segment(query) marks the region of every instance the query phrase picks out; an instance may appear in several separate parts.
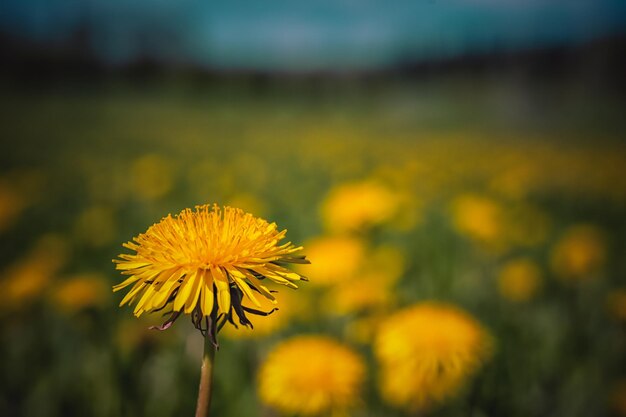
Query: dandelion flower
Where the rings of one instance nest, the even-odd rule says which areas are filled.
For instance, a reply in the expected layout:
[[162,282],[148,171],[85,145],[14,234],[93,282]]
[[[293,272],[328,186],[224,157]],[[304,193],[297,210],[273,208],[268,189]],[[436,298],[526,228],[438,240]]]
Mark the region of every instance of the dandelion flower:
[[404,309],[388,318],[386,322],[380,325],[375,341],[374,350],[381,367],[380,388],[384,399],[394,406],[413,411],[424,410],[454,395],[491,354],[491,338],[485,329],[468,314],[453,306],[431,302],[427,302]]
[[324,297],[324,305],[337,314],[345,314],[369,312],[382,309],[390,305],[394,301],[393,287],[403,273],[405,260],[401,252],[392,246],[382,245],[372,250],[368,250],[364,255],[364,260],[360,264],[358,270],[344,275],[340,278],[334,280]]
[[365,259],[365,244],[360,240],[352,237],[337,236],[333,237],[320,237],[307,243],[307,250],[311,259],[315,259],[315,262],[307,268],[308,275],[312,277],[312,282],[318,285],[325,286],[348,280],[356,274]]
[[41,194],[40,191],[43,181],[43,177],[41,172],[28,170],[18,170],[3,174],[0,178],[0,234],[15,225],[24,209],[34,203]]
[[491,245],[499,245],[502,231],[503,215],[501,206],[496,202],[486,197],[472,194],[463,194],[455,199],[451,205],[451,209],[454,225],[458,232],[479,242]]
[[577,225],[569,228],[562,237],[556,244],[551,254],[551,266],[557,276],[565,280],[577,280],[586,279],[597,273],[603,266],[605,261],[607,248],[603,233],[597,227],[590,225]]
[[329,306],[331,310],[338,314],[344,314],[357,313],[384,307],[390,304],[393,299],[392,289],[390,285],[386,282],[385,277],[375,273],[364,273],[357,278],[344,282],[332,287],[326,296],[324,304]]
[[518,302],[522,302],[530,300],[538,290],[541,284],[541,272],[538,266],[529,259],[523,258],[508,261],[501,269],[498,278],[498,289],[503,297],[511,301]]
[[73,276],[66,280],[58,283],[51,296],[53,302],[58,309],[67,313],[72,313],[89,308],[102,306],[107,299],[109,294],[105,277],[98,273],[85,273]]
[[0,294],[0,304],[2,308],[9,310],[23,308],[43,294],[57,273],[66,263],[68,256],[67,242],[61,236],[53,235],[45,235],[40,239],[29,253],[23,258],[17,261],[3,272],[3,290]]
[[261,367],[258,377],[258,385],[259,395],[262,401],[286,414],[311,415],[329,415],[334,416],[343,415],[358,403],[360,389],[365,376],[365,366],[361,357],[349,348],[332,339],[322,336],[299,336],[281,343],[272,350]]
[[394,193],[382,185],[374,181],[365,181],[365,182],[340,185],[331,191],[321,207],[321,213],[328,230],[335,232],[341,232],[359,230],[378,225],[391,219],[398,209],[399,199]]
[[271,291],[262,283],[266,278],[270,281],[297,289],[293,282],[306,278],[284,267],[292,263],[309,263],[305,258],[293,254],[303,248],[294,246],[291,242],[279,244],[285,238],[286,230],[278,231],[276,223],[271,223],[235,208],[204,205],[196,207],[195,211],[188,208],[175,217],[169,215],[123,246],[136,253],[120,255],[115,261],[122,274],[129,275],[128,279],[114,287],[114,291],[132,286],[119,305],[136,302],[134,315],[166,309],[172,312],[170,317],[159,329],[167,329],[181,313],[191,314],[194,325],[204,334],[208,332],[215,344],[215,333],[228,321],[235,326],[233,310],[242,325],[252,326],[245,313],[268,314],[241,304],[245,296],[257,307],[262,307],[258,299],[264,297],[275,302]]
[[11,225],[25,206],[23,199],[15,190],[12,186],[11,188],[6,181],[0,179],[0,231],[3,231]]

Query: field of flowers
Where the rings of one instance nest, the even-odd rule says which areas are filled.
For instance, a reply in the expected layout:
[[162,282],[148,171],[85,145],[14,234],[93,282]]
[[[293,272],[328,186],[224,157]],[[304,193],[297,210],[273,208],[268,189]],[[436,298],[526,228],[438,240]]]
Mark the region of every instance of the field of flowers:
[[534,120],[506,119],[492,107],[468,99],[457,101],[449,90],[441,98],[430,90],[420,98],[393,90],[332,98],[309,91],[268,93],[245,88],[223,91],[137,88],[132,90],[72,91],[8,95],[2,98],[2,149],[0,175],[0,416],[190,416],[195,408],[203,337],[184,316],[165,332],[147,329],[164,321],[159,313],[135,318],[130,307],[117,307],[124,296],[111,288],[123,280],[111,260],[128,251],[121,246],[167,215],[206,203],[235,206],[289,230],[287,239],[303,247],[311,265],[298,265],[297,271],[310,279],[296,290],[274,286],[278,310],[266,317],[252,316],[253,328],[226,326],[218,335],[212,414],[220,417],[260,416],[583,416],[626,415],[626,145],[609,129],[580,128],[580,119],[555,121],[555,126]]

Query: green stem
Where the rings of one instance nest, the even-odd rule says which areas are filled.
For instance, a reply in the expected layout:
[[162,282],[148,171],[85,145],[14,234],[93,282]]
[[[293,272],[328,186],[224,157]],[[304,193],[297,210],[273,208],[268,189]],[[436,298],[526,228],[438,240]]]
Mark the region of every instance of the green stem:
[[212,385],[212,378],[215,353],[215,348],[211,341],[210,335],[208,333],[204,341],[204,352],[202,362],[198,397],[195,417],[209,417],[210,413],[210,408]]

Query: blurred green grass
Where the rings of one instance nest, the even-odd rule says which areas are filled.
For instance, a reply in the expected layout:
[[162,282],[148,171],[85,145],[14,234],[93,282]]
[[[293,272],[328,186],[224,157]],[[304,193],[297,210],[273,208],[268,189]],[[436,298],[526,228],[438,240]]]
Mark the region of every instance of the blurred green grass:
[[[4,288],[0,316],[0,414],[10,416],[151,416],[191,415],[195,406],[201,337],[185,319],[163,334],[146,330],[161,317],[133,318],[130,310],[116,308],[121,296],[108,291],[120,278],[109,261],[123,251],[121,245],[167,214],[203,203],[233,204],[277,223],[298,244],[338,234],[359,240],[366,248],[366,261],[381,246],[391,246],[403,256],[400,276],[390,288],[389,300],[339,312],[328,298],[334,287],[305,286],[296,293],[310,306],[304,317],[289,318],[281,328],[253,340],[223,337],[217,363],[214,414],[226,416],[280,415],[259,403],[255,389],[256,370],[270,348],[278,341],[300,333],[324,333],[343,341],[367,357],[369,374],[364,391],[365,404],[354,416],[405,415],[384,403],[377,391],[378,370],[369,345],[375,331],[369,324],[420,300],[440,300],[461,306],[491,330],[497,345],[495,357],[461,393],[428,412],[433,415],[587,416],[617,413],[625,395],[614,390],[626,377],[624,323],[625,258],[626,148],[621,138],[623,106],[613,96],[593,97],[554,90],[527,92],[514,84],[474,84],[453,80],[444,83],[375,85],[334,91],[332,87],[277,89],[251,86],[203,87],[171,85],[9,92],[0,99],[3,145],[0,179],[0,282]],[[393,213],[372,224],[358,224],[349,230],[332,230],[324,208],[333,190],[363,182],[380,184],[396,197]],[[541,272],[541,286],[520,303],[510,299],[499,284],[503,265],[520,258],[529,259]],[[597,230],[600,242],[582,243],[582,272],[567,275],[555,260],[557,248],[577,224]],[[377,205],[376,197],[363,208],[347,207],[349,218]]]

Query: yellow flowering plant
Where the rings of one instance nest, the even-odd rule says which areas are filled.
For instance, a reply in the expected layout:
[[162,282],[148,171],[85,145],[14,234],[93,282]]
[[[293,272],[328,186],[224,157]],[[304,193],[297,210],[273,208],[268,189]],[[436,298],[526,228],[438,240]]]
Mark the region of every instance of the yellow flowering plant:
[[189,314],[194,325],[205,336],[205,350],[198,403],[197,416],[208,415],[212,366],[214,351],[218,348],[217,333],[228,322],[236,327],[235,316],[241,325],[253,327],[246,314],[268,315],[275,310],[263,311],[245,306],[242,302],[245,297],[256,307],[261,308],[260,297],[277,304],[272,291],[264,284],[265,280],[297,289],[293,281],[308,280],[303,276],[288,269],[287,265],[310,263],[305,257],[294,254],[303,248],[290,243],[279,243],[285,238],[286,230],[279,231],[277,225],[236,208],[202,205],[193,210],[187,209],[174,217],[169,215],[123,246],[136,253],[119,255],[114,261],[118,270],[129,278],[112,288],[116,291],[131,286],[119,305],[135,303],[134,314],[138,317],[144,313],[164,311],[171,315],[162,325],[153,328],[160,330],[168,329],[181,314]]

